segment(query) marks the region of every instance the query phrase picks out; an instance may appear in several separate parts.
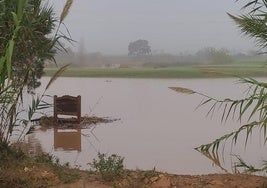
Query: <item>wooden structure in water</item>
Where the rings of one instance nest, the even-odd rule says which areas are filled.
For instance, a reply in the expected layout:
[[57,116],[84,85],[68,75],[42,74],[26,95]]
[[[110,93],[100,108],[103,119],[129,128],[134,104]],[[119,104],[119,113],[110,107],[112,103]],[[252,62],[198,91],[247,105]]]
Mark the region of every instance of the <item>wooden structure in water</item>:
[[[61,96],[63,97],[58,97],[56,94],[54,97],[54,118],[55,122],[69,122],[78,123],[78,125],[81,121],[81,97],[80,95],[76,97],[71,96],[67,95]],[[57,115],[72,116],[72,118],[61,118]],[[73,116],[75,117],[77,118],[73,118]]]

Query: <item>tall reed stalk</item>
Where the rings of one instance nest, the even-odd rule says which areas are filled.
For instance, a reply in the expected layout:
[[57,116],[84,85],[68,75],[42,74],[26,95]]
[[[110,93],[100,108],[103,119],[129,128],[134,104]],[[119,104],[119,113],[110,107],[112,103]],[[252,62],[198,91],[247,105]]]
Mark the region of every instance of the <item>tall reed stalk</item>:
[[[26,62],[33,58],[29,56],[22,60],[23,66],[16,61],[21,61],[21,60],[17,53],[19,52],[18,49],[17,44],[22,45],[21,41],[17,41],[23,32],[32,31],[31,25],[22,25],[23,20],[28,18],[31,13],[30,11],[35,11],[35,9],[29,9],[33,4],[37,5],[37,10],[42,11],[43,18],[47,20],[48,25],[44,26],[48,29],[42,31],[47,32],[52,28],[53,23],[51,21],[52,12],[50,8],[39,9],[41,5],[40,0],[20,0],[14,1],[4,0],[0,2],[0,7],[6,9],[7,5],[10,6],[10,3],[16,7],[16,11],[11,10],[12,22],[10,21],[6,22],[10,28],[12,28],[12,33],[8,34],[10,37],[7,41],[5,51],[1,50],[0,57],[0,143],[8,143],[15,126],[24,126],[23,130],[30,129],[30,121],[33,116],[38,110],[42,110],[51,106],[51,105],[44,101],[45,92],[57,77],[65,70],[67,66],[62,67],[51,79],[41,96],[33,97],[32,104],[28,109],[23,108],[24,96],[26,87],[29,85],[29,80],[33,78],[32,73],[34,65],[33,62]],[[47,38],[43,38],[44,42],[48,42],[46,47],[41,44],[37,44],[40,49],[40,53],[32,54],[34,60],[39,59],[42,61],[45,59],[53,59],[53,52],[58,44],[62,47],[60,44],[59,39],[63,38],[69,40],[71,39],[58,33],[60,27],[58,26],[55,36],[49,43]],[[68,0],[61,15],[60,24],[65,19],[73,1]],[[3,11],[0,15],[0,21],[2,21],[9,18],[11,12]],[[28,111],[28,118],[21,118],[20,115],[26,111]],[[18,77],[16,71],[21,69],[22,73]],[[21,138],[25,131],[24,130],[18,138]],[[21,40],[26,43],[31,41]],[[31,33],[32,35],[41,33]],[[12,24],[14,27],[10,27]],[[33,92],[28,94],[34,94]]]

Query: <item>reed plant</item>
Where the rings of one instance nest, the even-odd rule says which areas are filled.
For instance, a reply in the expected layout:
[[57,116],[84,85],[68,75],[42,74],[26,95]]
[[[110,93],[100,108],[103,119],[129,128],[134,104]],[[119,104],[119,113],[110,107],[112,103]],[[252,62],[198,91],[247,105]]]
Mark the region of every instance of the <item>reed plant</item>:
[[[252,136],[256,136],[262,139],[263,142],[266,146],[267,140],[267,83],[259,81],[253,78],[245,78],[239,77],[239,82],[248,86],[247,92],[243,99],[232,99],[228,98],[224,99],[217,99],[190,89],[175,87],[169,88],[175,91],[190,94],[197,94],[203,96],[204,99],[199,106],[207,105],[211,105],[206,115],[213,115],[216,111],[221,111],[221,122],[225,122],[230,118],[237,118],[241,123],[238,129],[222,136],[216,139],[210,143],[201,145],[195,148],[197,150],[213,161],[217,166],[221,167],[218,152],[223,150],[226,142],[230,140],[233,145],[237,144],[240,140],[239,138],[243,135],[245,136],[244,142],[244,146],[247,146],[248,141]],[[250,0],[242,8],[248,10],[246,15],[236,16],[228,13],[231,19],[233,19],[240,29],[242,33],[256,40],[257,45],[264,50],[267,46],[267,4],[265,0]],[[256,168],[251,165],[249,165],[239,156],[237,156],[238,161],[235,165],[235,169],[239,168],[243,168],[245,173],[249,172],[252,173],[262,171],[267,172],[267,164],[264,160],[261,168]],[[254,132],[259,130],[258,134],[253,134]],[[243,118],[246,123],[242,123]]]
[[[248,140],[251,138],[252,134],[255,130],[259,130],[259,134],[258,137],[263,139],[263,143],[266,144],[267,140],[267,103],[266,105],[267,95],[266,91],[267,87],[267,83],[258,81],[252,78],[239,78],[240,83],[248,85],[247,95],[241,99],[232,99],[228,98],[224,99],[219,99],[211,97],[207,95],[187,88],[175,87],[169,87],[176,92],[187,94],[198,94],[204,98],[201,102],[197,107],[197,108],[201,107],[205,105],[210,105],[209,109],[206,115],[209,116],[213,116],[215,112],[221,112],[221,123],[225,123],[229,118],[236,119],[241,123],[244,118],[245,120],[246,124],[241,124],[238,129],[221,136],[210,143],[201,145],[195,148],[198,151],[211,160],[219,167],[224,171],[229,172],[221,165],[220,161],[219,152],[224,150],[225,144],[229,139],[234,146],[239,142],[241,137],[245,134],[244,146],[247,146]],[[266,164],[261,168],[255,168],[251,165],[247,165],[242,159],[241,157],[237,157],[239,162],[237,162],[235,168],[245,168],[244,172],[257,172],[262,170],[266,171]]]
[[[71,5],[68,0],[66,4],[68,4],[62,13],[63,17],[59,22],[57,30],[53,38],[48,36],[55,30],[55,24],[57,20],[54,15],[53,9],[47,5],[42,5],[42,0],[4,0],[0,2],[0,57],[0,143],[8,144],[15,126],[22,126],[23,130],[19,138],[30,130],[31,125],[30,123],[33,116],[38,110],[42,110],[51,106],[43,99],[46,97],[45,92],[55,79],[65,70],[67,66],[62,67],[51,79],[44,92],[39,96],[34,95],[34,89],[39,86],[38,81],[43,73],[43,66],[45,61],[49,60],[53,60],[57,49],[62,47],[60,42],[61,38],[71,41],[71,39],[65,35],[59,32],[59,28],[64,18],[66,17]],[[28,108],[24,108],[25,92],[33,96],[32,104]],[[28,118],[20,117],[23,113],[28,112]]]

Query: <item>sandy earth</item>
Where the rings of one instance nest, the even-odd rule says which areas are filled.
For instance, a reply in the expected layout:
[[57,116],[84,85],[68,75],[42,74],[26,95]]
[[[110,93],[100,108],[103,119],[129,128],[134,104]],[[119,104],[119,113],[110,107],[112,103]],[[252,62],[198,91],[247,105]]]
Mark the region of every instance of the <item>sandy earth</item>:
[[60,188],[112,188],[116,187],[129,188],[133,187],[134,188],[178,188],[262,188],[267,187],[267,178],[265,177],[249,175],[241,174],[221,174],[199,175],[194,176],[186,175],[176,175],[160,174],[156,176],[149,179],[146,178],[141,181],[131,182],[125,179],[123,179],[117,182],[107,183],[109,182],[101,182],[101,180],[85,179],[81,179],[75,183],[70,184],[66,184],[54,186]]

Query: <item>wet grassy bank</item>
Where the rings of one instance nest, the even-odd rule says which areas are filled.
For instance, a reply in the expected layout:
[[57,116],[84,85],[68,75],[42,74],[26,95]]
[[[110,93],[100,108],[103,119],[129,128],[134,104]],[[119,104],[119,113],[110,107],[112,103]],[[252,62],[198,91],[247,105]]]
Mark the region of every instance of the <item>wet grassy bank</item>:
[[[232,77],[238,76],[247,77],[267,77],[266,67],[264,62],[252,62],[250,63],[244,62],[240,63],[221,65],[197,65],[169,67],[156,67],[144,68],[140,67],[136,68],[74,68],[70,67],[68,70],[63,73],[63,76],[68,77],[76,77],[111,78],[209,78]],[[52,68],[46,68],[45,71],[45,76],[49,76],[53,75],[57,70]]]

